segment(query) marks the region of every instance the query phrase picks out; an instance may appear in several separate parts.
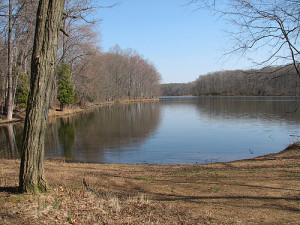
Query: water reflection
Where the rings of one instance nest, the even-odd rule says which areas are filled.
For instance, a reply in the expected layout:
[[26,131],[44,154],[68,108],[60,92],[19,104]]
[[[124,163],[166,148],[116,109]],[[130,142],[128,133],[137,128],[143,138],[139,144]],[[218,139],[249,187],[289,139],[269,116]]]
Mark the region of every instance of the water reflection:
[[[60,118],[50,125],[46,141],[46,157],[54,158],[58,156],[64,156],[66,160],[86,162],[98,162],[103,163],[108,161],[107,156],[119,156],[135,149],[143,143],[151,133],[155,132],[160,120],[160,116],[159,103],[155,102],[151,103],[140,103],[124,105],[113,105],[106,107],[97,109],[89,113],[82,114],[65,119]],[[57,135],[54,133],[58,130]],[[58,138],[59,144],[56,143]]]
[[14,159],[19,158],[20,153],[19,150],[21,148],[22,136],[22,131],[23,127],[22,124],[14,125],[9,124],[9,125],[4,126],[0,126],[0,158],[9,158]]
[[[183,163],[179,159],[179,155],[185,158],[185,163],[228,161],[239,159],[250,158],[255,156],[277,152],[287,147],[287,145],[300,139],[300,110],[296,110],[299,106],[299,98],[289,97],[179,97],[167,97],[160,100],[165,115],[173,114],[172,117],[164,117],[162,127],[162,133],[166,133],[165,138],[176,140],[176,145],[173,145],[173,152],[178,151],[177,156],[174,155],[171,163]],[[170,161],[170,157],[166,154],[164,161]],[[184,149],[185,154],[180,153],[180,149]],[[177,130],[176,133],[167,130]],[[166,141],[164,145],[170,145]]]
[[[300,139],[300,121],[299,98],[289,97],[172,97],[170,98],[161,98],[160,102],[142,103],[123,105],[113,105],[96,109],[90,112],[66,118],[59,118],[49,122],[46,133],[45,154],[46,158],[59,158],[68,161],[103,163],[136,163],[179,164],[202,163],[249,158],[282,150],[289,144]],[[23,124],[0,126],[0,158],[18,158],[22,138]]]
[[282,121],[290,123],[300,123],[300,110],[298,110],[300,101],[300,98],[296,97],[233,97],[230,96],[226,97],[165,97],[160,99],[161,103],[165,105],[176,107],[185,105],[195,106],[199,112],[200,116],[204,116],[208,117],[222,120],[231,118],[234,119],[254,119],[258,118],[262,120],[273,120]]
[[75,142],[75,125],[71,122],[69,118],[65,118],[67,119],[61,119],[61,125],[58,130],[58,135],[61,146],[62,146],[64,158],[67,160],[71,160],[73,159],[72,155],[73,149]]

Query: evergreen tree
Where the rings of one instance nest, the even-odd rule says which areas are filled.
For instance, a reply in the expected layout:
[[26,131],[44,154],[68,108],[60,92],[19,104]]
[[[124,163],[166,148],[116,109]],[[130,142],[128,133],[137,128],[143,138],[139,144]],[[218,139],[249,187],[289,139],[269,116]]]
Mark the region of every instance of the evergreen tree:
[[58,79],[59,77],[58,86],[58,91],[57,98],[60,102],[60,109],[63,110],[64,106],[64,104],[70,104],[74,103],[74,93],[73,86],[70,79],[70,68],[68,64],[63,62],[60,66],[58,70]]
[[30,87],[29,82],[29,75],[25,73],[20,73],[16,90],[16,103],[20,105],[20,106],[25,108],[27,107],[27,103],[29,92]]

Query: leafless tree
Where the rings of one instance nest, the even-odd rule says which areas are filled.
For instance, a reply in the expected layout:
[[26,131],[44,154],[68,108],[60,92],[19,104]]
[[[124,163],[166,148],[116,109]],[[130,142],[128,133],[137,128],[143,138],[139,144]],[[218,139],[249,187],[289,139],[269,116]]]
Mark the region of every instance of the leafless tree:
[[[99,14],[99,10],[103,8],[112,8],[115,4],[107,6],[101,6],[96,1],[88,0],[81,1],[77,0],[66,0],[64,8],[64,14],[62,23],[63,27],[59,42],[58,56],[60,61],[63,61],[69,64],[71,68],[71,80],[74,86],[75,96],[76,97],[75,102],[82,104],[87,99],[93,99],[91,92],[95,79],[95,73],[98,69],[93,66],[93,63],[100,53],[99,43],[101,35],[97,30],[95,25],[101,20],[96,16]],[[54,95],[52,99],[56,99]],[[86,73],[88,69],[89,73]]]
[[138,99],[147,98],[152,98],[158,96],[158,86],[160,82],[160,75],[157,71],[155,67],[148,61],[144,59],[135,51],[131,49],[127,49],[123,50],[117,45],[110,49],[108,53],[104,54],[103,61],[104,59],[104,76],[106,80],[104,90],[111,94],[107,97],[111,99],[130,98]]
[[216,72],[205,75],[200,76],[195,82],[194,91],[193,95],[247,95],[256,96],[265,95],[269,96],[280,95],[293,96],[298,94],[300,86],[298,78],[295,71],[292,65],[287,66],[279,67],[268,67],[258,70],[252,70],[244,71],[240,70]]
[[238,53],[250,59],[257,65],[261,66],[278,65],[291,64],[299,77],[300,75],[299,65],[300,59],[300,48],[298,40],[300,29],[300,0],[230,0],[226,1],[210,0],[194,0],[189,2],[189,5],[196,5],[200,8],[208,8],[227,20],[234,26],[228,33],[233,41],[232,49],[226,53],[230,54],[233,53]]
[[1,110],[0,108],[0,113],[3,113],[5,102],[6,93],[6,89],[7,67],[7,54],[5,42],[4,42],[1,37],[0,42],[0,81],[1,87],[0,85],[1,90],[0,95],[0,104]]
[[22,1],[20,0],[16,1],[10,0],[5,1],[0,1],[0,17],[2,24],[2,34],[6,37],[7,59],[7,75],[5,80],[6,86],[5,84],[6,89],[5,94],[6,95],[5,104],[7,120],[11,120],[13,114],[15,93],[18,79],[18,72],[22,66],[26,73],[27,71],[27,62],[29,58],[29,53],[31,50],[30,43],[32,43],[35,18],[33,15],[35,15],[36,4],[36,0],[30,1]]
[[31,90],[28,99],[27,109],[24,130],[24,136],[23,145],[20,168],[19,187],[19,192],[28,192],[33,193],[47,190],[47,185],[44,176],[44,144],[47,114],[50,100],[50,95],[54,79],[57,57],[58,35],[61,25],[61,21],[63,12],[64,0],[40,0],[36,18],[37,18],[31,65]]
[[[6,75],[1,81],[5,90],[4,90],[7,115],[7,119],[11,120],[14,107],[14,100],[15,92],[18,80],[18,74],[22,72],[26,73],[30,73],[30,67],[29,67],[34,35],[35,14],[37,7],[38,0],[0,0],[0,22],[1,34],[6,43],[7,58]],[[78,64],[79,59],[86,55],[91,54],[90,48],[84,48],[91,42],[90,38],[95,38],[95,32],[89,32],[95,27],[91,27],[98,21],[96,15],[97,9],[102,8],[96,1],[88,0],[81,1],[77,0],[67,0],[65,5],[62,25],[61,29],[62,33],[60,37],[61,47],[59,50],[59,56],[60,60],[65,60],[73,66],[74,62]],[[86,23],[83,25],[82,20]],[[113,7],[113,5],[107,7]]]

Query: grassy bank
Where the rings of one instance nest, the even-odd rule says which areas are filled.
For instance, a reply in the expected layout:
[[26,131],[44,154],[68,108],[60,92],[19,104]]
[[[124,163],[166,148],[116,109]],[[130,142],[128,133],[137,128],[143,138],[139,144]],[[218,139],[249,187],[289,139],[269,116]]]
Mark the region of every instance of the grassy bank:
[[18,181],[18,172],[19,160],[0,160],[0,224],[160,224],[299,224],[300,218],[300,143],[296,143],[280,153],[263,156],[252,159],[232,162],[200,165],[172,166],[148,165],[121,165],[66,163],[59,161],[46,161],[46,176],[51,189],[48,193],[35,195],[22,195],[15,193]]

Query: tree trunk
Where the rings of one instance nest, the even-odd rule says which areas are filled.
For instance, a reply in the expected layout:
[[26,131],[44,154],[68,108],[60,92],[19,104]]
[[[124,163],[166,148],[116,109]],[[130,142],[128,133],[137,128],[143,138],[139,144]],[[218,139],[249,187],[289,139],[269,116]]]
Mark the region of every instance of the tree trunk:
[[1,74],[3,78],[1,79],[3,80],[1,90],[1,94],[0,92],[1,98],[0,96],[1,100],[0,111],[1,114],[5,114],[6,105],[5,107],[6,101],[6,93],[7,77],[7,73],[6,75],[2,74]]
[[60,103],[60,111],[63,111],[64,109],[64,103]]
[[40,0],[38,9],[34,42],[31,66],[31,89],[28,101],[24,129],[24,136],[21,160],[19,182],[19,192],[33,193],[47,190],[47,185],[44,176],[44,143],[45,131],[47,123],[47,114],[55,72],[57,56],[58,34],[60,28],[64,3],[64,0]]
[[9,0],[9,20],[8,39],[8,65],[7,84],[7,88],[6,107],[6,117],[8,121],[12,120],[13,110],[13,88],[12,69],[12,0]]
[[14,125],[10,124],[6,127],[7,129],[7,138],[9,146],[9,151],[10,149],[9,155],[10,153],[9,157],[11,158],[14,158],[18,156],[18,150],[14,131],[13,126]]

